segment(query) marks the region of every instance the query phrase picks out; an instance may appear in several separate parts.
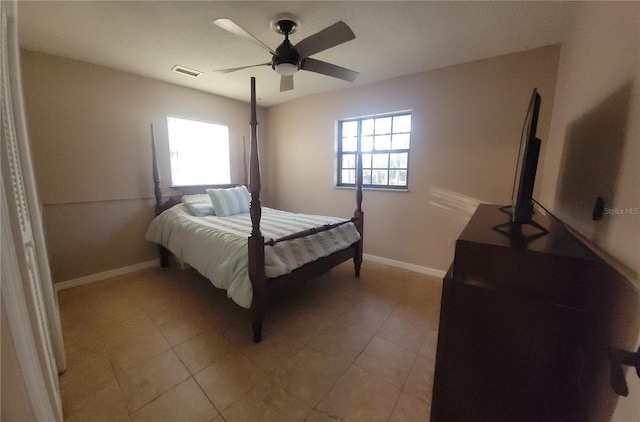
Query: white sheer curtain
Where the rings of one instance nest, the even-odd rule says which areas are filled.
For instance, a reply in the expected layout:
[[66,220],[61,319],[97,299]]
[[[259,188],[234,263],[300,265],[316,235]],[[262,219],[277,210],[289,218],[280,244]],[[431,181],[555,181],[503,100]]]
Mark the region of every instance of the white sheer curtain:
[[13,388],[27,393],[30,410],[37,420],[62,420],[62,410],[58,379],[58,373],[66,370],[66,365],[57,300],[51,279],[27,134],[21,86],[17,32],[17,2],[12,1],[0,1],[1,17],[1,78],[0,82],[2,129],[1,167],[2,171],[2,278],[0,283],[2,296],[2,340],[4,353],[6,343],[12,346],[10,358],[17,363],[17,368],[10,368],[19,385],[2,385],[3,419],[5,415],[5,394],[11,395]]

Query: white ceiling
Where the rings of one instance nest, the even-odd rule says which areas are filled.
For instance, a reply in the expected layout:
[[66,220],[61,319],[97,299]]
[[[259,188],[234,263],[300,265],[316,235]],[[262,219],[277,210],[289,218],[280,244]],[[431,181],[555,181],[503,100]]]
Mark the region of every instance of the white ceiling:
[[[249,102],[249,77],[257,77],[259,105],[268,106],[310,94],[349,87],[494,56],[560,43],[579,2],[523,2],[339,1],[265,1],[251,2],[229,1],[107,1],[46,2],[20,1],[18,11],[20,44],[22,48],[63,56],[141,75]],[[212,24],[216,18],[228,17],[274,50],[284,38],[270,29],[269,23],[276,15],[287,12],[300,19],[300,29],[290,37],[293,44],[340,20],[348,24],[356,35],[356,39],[317,54],[312,57],[360,72],[358,79],[352,83],[305,71],[296,73],[294,91],[279,93],[279,75],[267,65],[221,75],[211,70],[269,62],[270,54],[259,47]],[[203,71],[204,75],[196,79],[170,72],[176,64]]]

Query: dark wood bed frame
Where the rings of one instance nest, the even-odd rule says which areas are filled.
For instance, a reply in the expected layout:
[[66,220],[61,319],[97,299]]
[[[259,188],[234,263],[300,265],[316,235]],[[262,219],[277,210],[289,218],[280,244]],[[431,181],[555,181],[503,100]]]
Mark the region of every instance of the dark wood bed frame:
[[[256,343],[261,341],[261,333],[266,311],[267,285],[274,283],[297,283],[320,275],[348,259],[353,259],[356,277],[360,276],[363,252],[364,214],[362,210],[362,159],[358,153],[356,180],[356,208],[353,218],[344,222],[322,226],[304,231],[275,240],[265,241],[260,230],[261,210],[260,194],[261,188],[257,132],[255,77],[251,77],[250,159],[249,188],[251,194],[250,211],[252,226],[251,235],[248,239],[248,270],[253,289],[253,297],[250,309],[253,334],[253,338]],[[304,237],[333,228],[352,221],[360,234],[361,239],[344,249],[305,265],[288,274],[273,278],[266,278],[264,246],[271,246],[279,242]],[[173,196],[163,203],[160,182],[160,174],[157,159],[154,135],[152,126],[152,149],[154,190],[156,201],[155,211],[157,215],[181,202],[180,196]],[[218,185],[214,186],[202,186],[176,187],[184,194],[206,193],[207,188],[233,187],[238,185]],[[168,267],[170,253],[165,247],[160,246],[160,261],[162,267]]]

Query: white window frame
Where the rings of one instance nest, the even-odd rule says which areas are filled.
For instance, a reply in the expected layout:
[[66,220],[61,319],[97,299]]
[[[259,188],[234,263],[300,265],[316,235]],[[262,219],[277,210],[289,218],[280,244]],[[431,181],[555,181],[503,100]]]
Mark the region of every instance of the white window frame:
[[[388,160],[386,166],[378,167],[372,162],[368,164],[363,161],[363,188],[372,189],[382,189],[407,191],[409,186],[409,166],[412,123],[409,131],[396,131],[392,124],[389,133],[380,134],[389,138],[389,147],[385,149],[371,149],[369,153],[362,150],[363,141],[362,128],[362,122],[381,119],[409,116],[413,123],[412,110],[401,111],[382,114],[343,119],[337,121],[337,143],[336,182],[336,187],[354,187],[356,183],[346,182],[343,179],[343,170],[356,172],[356,169],[352,167],[343,168],[343,160],[345,156],[351,156],[355,155],[355,160],[359,155],[370,156],[372,160],[375,155],[379,155],[406,154],[406,166],[399,169],[406,172],[405,184],[390,184],[390,172],[395,169]],[[343,133],[344,123],[357,123],[357,148],[345,150]],[[383,170],[386,168],[388,172],[386,184],[377,184],[373,183],[372,175],[367,176],[366,171]],[[393,143],[391,140],[394,134],[408,136],[408,146],[401,148],[394,148]],[[378,134],[366,137],[374,139]]]

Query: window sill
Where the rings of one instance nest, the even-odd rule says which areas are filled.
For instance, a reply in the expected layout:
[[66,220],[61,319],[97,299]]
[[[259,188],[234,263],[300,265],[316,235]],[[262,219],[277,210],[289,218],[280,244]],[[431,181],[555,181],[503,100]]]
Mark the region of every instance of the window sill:
[[[375,191],[396,192],[405,192],[403,193],[409,192],[409,188],[392,188],[372,187],[364,187],[361,189],[368,191]],[[335,190],[336,189],[345,190],[356,190],[356,186],[340,186],[334,185]]]

